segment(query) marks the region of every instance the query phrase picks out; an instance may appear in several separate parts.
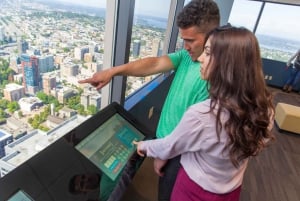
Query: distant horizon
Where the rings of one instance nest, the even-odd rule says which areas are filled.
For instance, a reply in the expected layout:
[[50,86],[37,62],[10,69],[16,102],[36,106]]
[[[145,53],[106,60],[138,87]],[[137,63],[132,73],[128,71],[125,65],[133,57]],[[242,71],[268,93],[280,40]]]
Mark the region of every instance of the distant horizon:
[[[60,4],[66,6],[82,6],[86,8],[93,9],[103,9],[104,13],[106,10],[106,0],[85,0],[85,2],[77,2],[73,0],[33,0],[33,1],[46,3],[44,2],[46,2],[53,5],[54,4]],[[155,14],[157,13],[153,14],[150,12],[138,12],[134,14],[138,15],[140,17],[148,17],[166,20],[167,22],[167,17],[169,16],[162,16]],[[300,42],[300,38],[298,37],[290,37],[290,39],[287,39],[285,34],[281,34],[282,36],[275,35],[269,34],[267,33],[274,33],[272,32],[269,32],[265,33],[259,33],[261,34],[256,33],[256,35],[264,35],[272,37],[275,37],[280,39],[289,40]],[[147,1],[149,2],[150,0],[139,0],[135,2],[138,4],[142,2]],[[165,26],[160,26],[157,28],[163,28],[167,26]],[[160,22],[160,24],[164,23],[165,22]],[[155,0],[151,0],[151,2],[152,2]],[[156,0],[156,1],[160,1],[161,0]],[[98,13],[94,13],[92,14],[96,14]],[[163,1],[167,2],[166,0]],[[139,6],[137,5],[136,5],[137,7]],[[87,4],[90,3],[92,4]]]
[[[168,14],[165,8],[169,8],[171,0],[162,0],[164,1],[158,0],[137,0],[136,3],[135,8],[135,12],[140,15],[144,15],[153,17],[157,17],[166,18],[167,20]],[[86,0],[83,2],[79,2],[72,0],[33,0],[33,1],[45,3],[45,2],[52,3],[58,3],[63,5],[67,5],[72,4],[70,5],[84,6],[90,8],[101,8],[106,9],[106,0]],[[159,7],[155,6],[157,5],[156,1],[163,5]]]

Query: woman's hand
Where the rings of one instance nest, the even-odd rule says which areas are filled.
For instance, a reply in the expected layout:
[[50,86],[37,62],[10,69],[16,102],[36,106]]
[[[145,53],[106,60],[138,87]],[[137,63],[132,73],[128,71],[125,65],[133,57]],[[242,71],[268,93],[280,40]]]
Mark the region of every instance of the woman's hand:
[[168,160],[162,160],[158,158],[155,158],[154,161],[154,170],[158,176],[159,175],[161,178],[164,174],[164,167],[166,164]]
[[141,149],[141,145],[143,141],[138,141],[140,142],[136,141],[133,141],[133,144],[137,146],[137,151],[138,155],[142,156],[143,157],[144,157],[146,153],[142,150]]

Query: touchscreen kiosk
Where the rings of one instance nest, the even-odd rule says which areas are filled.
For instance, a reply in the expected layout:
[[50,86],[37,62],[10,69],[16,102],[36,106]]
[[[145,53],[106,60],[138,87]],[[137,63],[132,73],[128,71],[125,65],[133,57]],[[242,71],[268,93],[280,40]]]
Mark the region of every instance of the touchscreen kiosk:
[[133,141],[139,141],[149,136],[153,136],[146,127],[142,124],[119,104],[114,102],[109,105],[78,127],[74,129],[64,137],[71,142],[77,151],[83,155],[112,180],[116,179],[130,158],[136,151],[136,146],[133,145]]
[[[75,127],[61,138],[56,141],[0,179],[0,201],[72,201],[95,200],[107,200],[115,189],[117,190],[119,182],[124,184],[121,175],[125,166],[130,169],[130,174],[135,174],[137,165],[142,163],[143,157],[139,157],[136,152],[136,146],[131,143],[135,140],[139,141],[145,138],[152,138],[153,134],[130,113],[117,103],[112,103],[79,125]],[[127,176],[125,184],[131,181]],[[119,195],[121,196],[124,189],[120,189]]]
[[132,125],[118,113],[115,113],[109,118],[100,126],[74,147],[80,152],[95,164],[104,173],[113,180],[116,178],[136,149],[132,142],[134,141],[139,141],[144,139],[144,135]]

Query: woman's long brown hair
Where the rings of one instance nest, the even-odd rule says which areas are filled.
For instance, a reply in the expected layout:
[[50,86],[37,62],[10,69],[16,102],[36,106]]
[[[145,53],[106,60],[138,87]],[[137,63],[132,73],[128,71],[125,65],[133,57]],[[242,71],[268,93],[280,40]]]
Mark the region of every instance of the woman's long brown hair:
[[[255,156],[265,147],[268,140],[274,138],[268,127],[273,119],[274,107],[272,103],[272,97],[266,86],[262,69],[262,61],[258,42],[253,33],[246,29],[228,26],[215,29],[208,36],[211,42],[210,53],[210,72],[208,76],[209,90],[211,101],[210,111],[216,110],[216,127],[218,138],[223,127],[229,135],[229,141],[226,147],[230,149],[230,157],[233,164],[237,167],[240,161],[250,156]],[[219,116],[223,111],[228,111],[229,118],[223,125]]]

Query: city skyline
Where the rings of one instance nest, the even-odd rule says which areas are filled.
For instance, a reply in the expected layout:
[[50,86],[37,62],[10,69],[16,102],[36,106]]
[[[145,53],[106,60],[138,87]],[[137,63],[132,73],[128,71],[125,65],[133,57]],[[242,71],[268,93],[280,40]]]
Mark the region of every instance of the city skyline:
[[[264,11],[256,31],[256,34],[262,34],[280,37],[281,38],[288,38],[294,40],[300,41],[299,36],[300,30],[300,26],[297,26],[296,20],[289,20],[292,19],[300,19],[300,7],[298,6],[285,5],[273,3],[266,3],[265,6]],[[252,30],[254,26],[256,21],[256,17],[258,14],[262,4],[262,2],[253,1],[245,0],[235,0],[233,5],[232,12],[229,19],[232,24],[239,26],[244,26]],[[166,0],[162,1],[158,0],[135,0],[135,14],[165,18],[168,18],[168,12],[170,5],[170,0]],[[100,8],[106,8],[106,0],[87,0],[83,2],[82,1],[66,0],[54,0],[54,2],[79,5]],[[285,14],[281,17],[278,17],[280,13]]]

